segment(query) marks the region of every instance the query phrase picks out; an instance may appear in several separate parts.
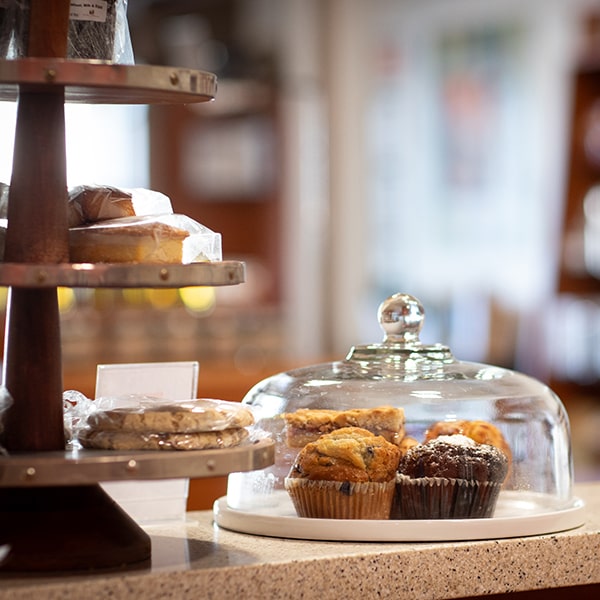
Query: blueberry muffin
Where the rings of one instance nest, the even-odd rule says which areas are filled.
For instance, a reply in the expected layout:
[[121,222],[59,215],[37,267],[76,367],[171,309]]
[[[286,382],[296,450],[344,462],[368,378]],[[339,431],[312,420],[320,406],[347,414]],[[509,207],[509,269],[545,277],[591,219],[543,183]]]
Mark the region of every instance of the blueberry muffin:
[[396,474],[400,456],[400,449],[383,438],[361,428],[346,427],[321,436],[315,441],[309,443],[300,450],[285,481],[285,486],[300,517],[354,519],[388,519],[394,494]]

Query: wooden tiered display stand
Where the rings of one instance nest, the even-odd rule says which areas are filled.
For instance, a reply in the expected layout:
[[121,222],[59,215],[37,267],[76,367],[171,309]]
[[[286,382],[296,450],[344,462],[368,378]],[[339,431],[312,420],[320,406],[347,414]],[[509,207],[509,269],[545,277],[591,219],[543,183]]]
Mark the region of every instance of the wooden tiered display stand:
[[111,480],[204,477],[263,468],[273,463],[273,444],[267,441],[231,449],[202,451],[110,452],[65,449],[61,347],[57,287],[182,287],[190,285],[231,285],[244,281],[244,264],[233,261],[184,265],[69,264],[64,102],[140,104],[207,101],[214,97],[217,79],[209,73],[165,67],[120,65],[97,61],[66,60],[69,0],[31,0],[28,58],[0,62],[0,98],[17,100],[17,118],[4,263],[0,263],[0,285],[9,287],[4,360],[4,384],[11,402],[0,414],[2,455],[0,459],[0,544],[10,551],[0,566],[0,572],[130,568],[148,563],[151,555],[150,538],[103,490],[98,482]]

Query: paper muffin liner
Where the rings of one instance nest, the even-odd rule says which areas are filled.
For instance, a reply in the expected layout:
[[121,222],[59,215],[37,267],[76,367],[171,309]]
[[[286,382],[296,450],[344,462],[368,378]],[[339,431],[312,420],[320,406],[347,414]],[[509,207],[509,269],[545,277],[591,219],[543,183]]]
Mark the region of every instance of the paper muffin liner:
[[298,516],[312,518],[347,519],[367,519],[384,520],[389,518],[395,491],[395,480],[380,483],[376,482],[346,482],[300,479],[287,477],[285,481],[285,487],[291,498]]
[[474,518],[488,518],[493,516],[502,484],[495,482],[479,482],[470,480],[432,477],[412,478],[402,475],[398,475],[396,481],[396,488],[390,518],[395,519],[451,519]]

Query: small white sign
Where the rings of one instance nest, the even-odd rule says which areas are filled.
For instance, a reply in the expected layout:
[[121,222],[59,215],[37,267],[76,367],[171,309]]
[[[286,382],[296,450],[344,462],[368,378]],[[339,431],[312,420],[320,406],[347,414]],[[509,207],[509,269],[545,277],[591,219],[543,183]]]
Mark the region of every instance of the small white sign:
[[92,1],[88,0],[71,0],[70,7],[70,19],[83,21],[106,22],[107,18],[107,0],[96,0]]
[[97,371],[95,397],[123,396],[133,394],[138,394],[170,400],[185,400],[197,398],[199,363],[195,361],[183,361],[179,362],[149,363],[103,364],[97,366]]
[[[136,394],[155,397],[159,403],[161,399],[177,401],[197,398],[199,363],[194,361],[183,362],[149,363],[108,364],[97,365],[97,373],[95,397],[115,397]],[[164,479],[153,481],[121,481],[107,482],[100,484],[124,510],[141,525],[150,525],[185,520],[186,508],[189,485],[189,479]]]

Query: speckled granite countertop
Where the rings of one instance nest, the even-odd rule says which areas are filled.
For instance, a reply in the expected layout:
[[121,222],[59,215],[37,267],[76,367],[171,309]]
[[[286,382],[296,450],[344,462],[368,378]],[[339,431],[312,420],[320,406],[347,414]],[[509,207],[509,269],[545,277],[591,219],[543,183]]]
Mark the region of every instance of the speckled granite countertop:
[[585,501],[585,524],[577,529],[549,535],[475,542],[413,543],[396,543],[314,542],[247,535],[219,529],[213,524],[211,511],[188,513],[188,522],[167,527],[154,526],[148,529],[153,543],[152,567],[117,573],[68,576],[18,578],[3,576],[0,580],[0,600],[65,600],[133,598],[154,599],[242,598],[246,600],[288,598],[320,599],[359,598],[366,600],[384,595],[425,599],[450,598],[600,583],[600,483],[577,485],[574,493]]

